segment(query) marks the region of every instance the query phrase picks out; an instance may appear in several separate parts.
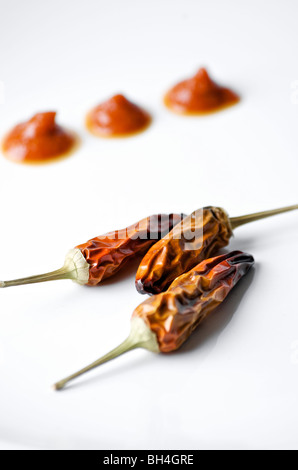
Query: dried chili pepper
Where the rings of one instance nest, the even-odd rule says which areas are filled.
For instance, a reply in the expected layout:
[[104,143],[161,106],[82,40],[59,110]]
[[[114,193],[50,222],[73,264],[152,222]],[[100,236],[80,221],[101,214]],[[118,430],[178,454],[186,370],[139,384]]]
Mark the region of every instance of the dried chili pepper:
[[215,255],[219,249],[228,245],[230,239],[233,233],[232,230],[237,227],[244,224],[285,212],[298,209],[298,205],[242,216],[241,217],[229,218],[227,214],[223,209],[216,207],[206,207],[194,212],[174,227],[172,231],[150,248],[141,262],[136,275],[136,287],[139,293],[156,294],[166,290],[173,280],[178,276],[182,274],[204,259]]
[[108,233],[102,236],[91,239],[86,243],[78,246],[67,254],[64,266],[59,270],[49,273],[11,281],[0,281],[0,288],[26,284],[38,283],[48,281],[64,279],[70,279],[80,284],[94,286],[98,284],[103,280],[112,276],[125,266],[128,261],[139,255],[143,256],[150,247],[172,229],[175,225],[181,221],[184,216],[183,214],[161,214],[148,217],[125,229]]
[[157,353],[161,352],[168,353],[177,349],[185,342],[200,322],[210,314],[227,296],[232,289],[254,264],[254,258],[250,255],[239,251],[236,251],[203,261],[187,273],[177,278],[166,292],[148,298],[134,310],[131,322],[131,331],[129,337],[119,346],[95,362],[76,373],[58,382],[53,386],[57,390],[62,389],[68,382],[96,367],[130,350],[137,348],[143,348]]

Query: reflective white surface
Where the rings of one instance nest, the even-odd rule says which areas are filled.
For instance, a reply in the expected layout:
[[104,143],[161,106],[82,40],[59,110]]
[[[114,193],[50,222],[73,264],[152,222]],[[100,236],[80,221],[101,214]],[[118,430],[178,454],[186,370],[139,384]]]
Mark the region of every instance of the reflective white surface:
[[[293,1],[173,1],[77,1],[25,2],[0,0],[0,78],[2,94],[0,101],[0,136],[14,124],[42,110],[58,110],[58,121],[80,133],[83,145],[76,154],[60,163],[37,167],[15,165],[0,157],[1,228],[0,233],[0,279],[8,279],[59,268],[68,249],[96,235],[128,225],[154,212],[189,212],[204,205],[222,205],[232,216],[297,203],[298,142],[297,137],[298,114],[297,3]],[[142,299],[134,287],[134,269],[97,288],[84,288],[67,281],[0,290],[0,448],[96,449],[128,449],[297,448],[298,336],[297,292],[298,234],[298,212],[238,228],[229,247],[253,253],[257,265],[214,316],[205,322],[180,352],[167,356],[156,356],[145,351],[134,351],[74,382],[63,393],[52,392],[50,384],[87,364],[118,344],[128,334],[130,314]],[[243,98],[238,106],[204,118],[183,118],[170,114],[161,103],[162,94],[179,79],[192,75],[203,64],[217,81],[236,89]],[[152,112],[154,120],[148,131],[131,139],[99,140],[84,131],[84,115],[90,107],[120,91]]]

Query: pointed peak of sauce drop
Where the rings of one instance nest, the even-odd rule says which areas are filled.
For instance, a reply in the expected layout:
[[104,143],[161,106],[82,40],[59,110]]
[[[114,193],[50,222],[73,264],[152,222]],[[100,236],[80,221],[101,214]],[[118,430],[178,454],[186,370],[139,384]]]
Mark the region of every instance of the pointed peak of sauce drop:
[[110,101],[115,103],[116,104],[120,105],[124,104],[128,104],[131,105],[132,103],[122,94],[116,94],[118,95],[114,95],[110,100]]
[[55,121],[57,113],[54,111],[51,111],[47,112],[43,112],[35,114],[29,121],[29,123],[32,123],[35,127],[37,132],[42,133],[46,133],[50,131],[55,129],[56,125]]
[[200,81],[203,82],[209,83],[212,82],[212,81],[206,69],[204,68],[200,68],[196,74],[195,73],[195,78]]

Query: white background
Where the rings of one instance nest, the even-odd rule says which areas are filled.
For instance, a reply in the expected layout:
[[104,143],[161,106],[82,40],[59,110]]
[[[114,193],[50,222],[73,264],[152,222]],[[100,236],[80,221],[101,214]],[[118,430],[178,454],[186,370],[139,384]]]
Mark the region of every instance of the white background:
[[[52,270],[61,266],[68,249],[106,231],[122,228],[154,212],[190,212],[204,205],[220,205],[233,215],[298,203],[297,172],[298,99],[290,85],[298,79],[297,42],[298,3],[294,1],[263,1],[127,0],[41,1],[0,0],[0,79],[5,87],[0,111],[0,134],[39,111],[58,110],[58,121],[81,134],[82,148],[69,159],[47,166],[20,166],[0,158],[1,229],[0,234],[0,280]],[[7,289],[0,292],[0,448],[101,449],[177,449],[298,448],[298,365],[297,254],[298,212],[238,228],[230,248],[246,250],[255,256],[256,267],[217,312],[207,320],[178,353],[160,357],[139,349],[86,375],[59,394],[51,390],[52,383],[99,357],[124,339],[129,329],[129,319],[134,307],[143,300],[134,289],[134,270],[96,288],[81,287],[68,281]],[[203,64],[220,83],[233,87],[243,97],[240,105],[204,118],[185,118],[170,114],[162,105],[162,95],[170,85],[192,74]],[[89,136],[82,126],[87,109],[120,91],[152,112],[155,121],[147,132],[130,139],[102,140]]]

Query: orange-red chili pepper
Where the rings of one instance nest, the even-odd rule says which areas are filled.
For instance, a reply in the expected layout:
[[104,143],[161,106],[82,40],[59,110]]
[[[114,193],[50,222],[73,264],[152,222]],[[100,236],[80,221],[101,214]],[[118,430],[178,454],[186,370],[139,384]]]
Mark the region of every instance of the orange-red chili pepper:
[[289,207],[232,218],[229,218],[227,214],[223,209],[216,207],[207,207],[197,210],[187,217],[174,227],[172,231],[151,247],[142,260],[138,269],[136,277],[136,288],[141,293],[156,294],[166,290],[174,279],[190,269],[202,260],[215,255],[219,249],[228,245],[233,229],[246,223],[292,210],[298,209],[298,205]]
[[160,214],[148,217],[127,228],[113,232],[94,238],[70,251],[66,257],[64,266],[59,270],[49,273],[25,278],[12,281],[0,281],[0,287],[8,287],[12,286],[64,279],[70,279],[80,284],[94,286],[98,284],[102,281],[112,276],[125,267],[128,261],[137,256],[143,256],[150,247],[167,233],[178,223],[182,220],[184,214]]
[[160,352],[167,353],[178,349],[188,338],[201,321],[207,317],[227,296],[232,289],[254,264],[254,258],[250,255],[237,250],[236,251],[203,261],[189,272],[177,278],[166,292],[148,298],[134,310],[131,322],[131,332],[129,336],[122,344],[100,359],[78,372],[55,384],[55,389],[61,389],[71,380],[96,367],[130,350],[137,348],[144,348],[156,353]]

